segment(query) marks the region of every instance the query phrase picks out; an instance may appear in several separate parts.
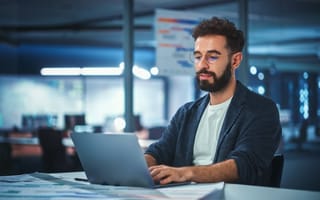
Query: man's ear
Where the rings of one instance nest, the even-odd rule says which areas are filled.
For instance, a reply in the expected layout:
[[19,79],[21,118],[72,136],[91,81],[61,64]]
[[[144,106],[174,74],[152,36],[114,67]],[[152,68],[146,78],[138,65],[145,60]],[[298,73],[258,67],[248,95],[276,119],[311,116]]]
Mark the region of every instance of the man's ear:
[[235,69],[239,67],[242,60],[242,52],[238,52],[234,54],[233,53],[232,60],[232,67]]

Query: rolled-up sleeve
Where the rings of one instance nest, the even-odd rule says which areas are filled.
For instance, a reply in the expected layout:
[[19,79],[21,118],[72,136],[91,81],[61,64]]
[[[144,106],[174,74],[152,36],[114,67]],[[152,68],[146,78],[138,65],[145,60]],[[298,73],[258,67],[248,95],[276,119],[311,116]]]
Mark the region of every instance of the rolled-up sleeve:
[[239,177],[238,183],[251,184],[260,184],[263,176],[270,164],[274,154],[278,147],[282,133],[281,126],[279,120],[279,114],[276,106],[272,103],[268,103],[254,112],[246,111],[242,117],[241,115],[239,120],[243,120],[241,127],[234,127],[239,134],[235,144],[235,148],[230,152],[229,157],[236,161]]

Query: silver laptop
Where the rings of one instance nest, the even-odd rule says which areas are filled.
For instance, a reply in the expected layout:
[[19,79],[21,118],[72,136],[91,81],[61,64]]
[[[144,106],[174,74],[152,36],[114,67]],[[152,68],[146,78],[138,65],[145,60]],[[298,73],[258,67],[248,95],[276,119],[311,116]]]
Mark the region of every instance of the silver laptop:
[[[152,188],[159,187],[163,187],[164,185],[155,184],[150,174],[145,160],[143,155],[143,151],[138,142],[136,135],[132,133],[75,133],[70,134],[81,163],[89,182],[95,184],[123,186],[131,186]],[[187,183],[172,183],[164,186],[182,185]]]

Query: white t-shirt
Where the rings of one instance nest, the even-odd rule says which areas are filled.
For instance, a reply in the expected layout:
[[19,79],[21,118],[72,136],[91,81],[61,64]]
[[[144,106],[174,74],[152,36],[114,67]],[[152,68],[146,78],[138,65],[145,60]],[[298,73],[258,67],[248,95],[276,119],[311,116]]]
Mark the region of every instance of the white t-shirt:
[[220,104],[215,105],[211,105],[209,103],[202,116],[198,127],[195,139],[194,147],[193,160],[194,165],[207,165],[212,164],[215,154],[218,140],[222,126],[227,110],[232,98],[231,98],[226,101]]

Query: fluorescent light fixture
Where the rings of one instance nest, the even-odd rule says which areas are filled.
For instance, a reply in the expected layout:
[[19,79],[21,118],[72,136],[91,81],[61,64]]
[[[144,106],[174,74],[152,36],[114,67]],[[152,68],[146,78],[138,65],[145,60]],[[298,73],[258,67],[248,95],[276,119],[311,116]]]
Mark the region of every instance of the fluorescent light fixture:
[[81,68],[79,67],[68,67],[64,68],[63,67],[59,68],[42,68],[40,72],[42,76],[79,76],[81,73]]
[[[42,76],[81,76],[79,75],[86,76],[117,76],[122,75],[124,68],[124,64],[122,63],[117,67],[71,67],[51,68],[42,68],[40,72]],[[149,71],[143,68],[134,65],[132,69],[132,73],[137,77],[141,79],[145,79],[146,80],[151,78],[151,75]]]
[[139,66],[134,65],[132,69],[132,73],[137,77],[141,79],[145,79],[146,80],[151,78],[151,75],[148,70],[147,70],[143,68],[137,67]]
[[121,75],[123,71],[124,70],[119,67],[82,67],[84,68],[76,67],[70,67],[66,68],[60,67],[62,68],[42,68],[40,72],[42,76],[81,76],[79,75],[88,76],[112,76]]
[[123,71],[124,70],[119,67],[85,67],[81,69],[81,75],[88,76],[112,76],[121,75]]
[[[132,69],[132,71],[133,75],[141,79],[145,79],[146,80],[151,78],[151,75],[149,71],[136,65],[134,65]],[[123,70],[124,70],[125,64],[126,63],[122,62],[119,65],[119,67]]]
[[124,69],[125,65],[124,61],[123,63],[122,61],[119,65],[120,68],[123,69]]

